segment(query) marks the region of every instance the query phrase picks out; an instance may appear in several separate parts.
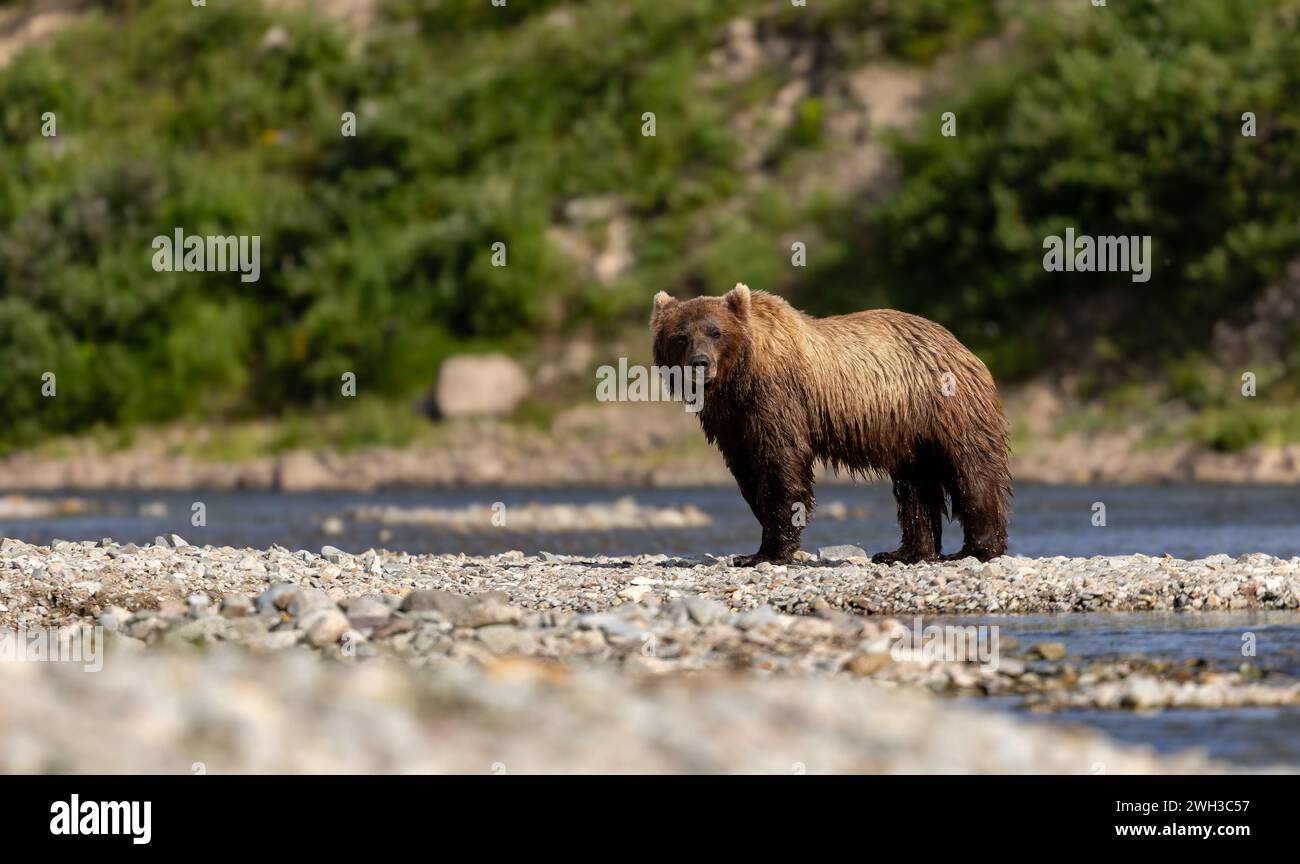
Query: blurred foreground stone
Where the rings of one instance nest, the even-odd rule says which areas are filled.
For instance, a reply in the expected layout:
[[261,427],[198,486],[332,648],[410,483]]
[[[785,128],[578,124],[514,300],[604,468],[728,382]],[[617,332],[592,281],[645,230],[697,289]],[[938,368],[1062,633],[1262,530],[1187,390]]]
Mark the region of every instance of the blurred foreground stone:
[[313,772],[600,773],[612,772],[735,773],[1122,773],[1219,771],[1222,767],[1193,755],[1169,759],[1111,744],[1095,733],[1025,725],[1005,716],[981,713],[921,694],[883,690],[866,683],[838,680],[726,676],[633,680],[600,670],[570,671],[555,664],[528,658],[503,658],[480,669],[455,666],[424,674],[389,662],[352,666],[322,661],[303,651],[262,658],[224,648],[200,654],[134,652],[110,649],[102,670],[91,674],[68,664],[0,664],[0,772],[283,773]]

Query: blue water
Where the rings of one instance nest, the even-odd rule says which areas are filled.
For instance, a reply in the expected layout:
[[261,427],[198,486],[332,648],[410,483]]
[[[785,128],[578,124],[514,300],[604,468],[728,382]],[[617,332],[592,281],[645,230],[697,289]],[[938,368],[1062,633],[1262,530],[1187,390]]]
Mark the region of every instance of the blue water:
[[[1034,642],[1061,641],[1067,646],[1071,661],[1110,660],[1136,655],[1178,662],[1196,657],[1226,670],[1246,661],[1267,674],[1300,678],[1300,612],[1282,611],[1211,613],[1076,613],[1059,615],[938,617],[926,619],[926,623],[949,623],[999,625],[1001,636],[1015,636],[1025,648]],[[972,704],[1016,712],[1023,719],[1048,725],[1089,727],[1123,743],[1146,746],[1163,753],[1198,750],[1211,757],[1247,766],[1288,765],[1300,771],[1300,707],[1197,710],[1171,710],[1149,713],[1125,711],[1073,710],[1044,713],[1018,711],[1020,697],[974,700]],[[1243,656],[1244,634],[1253,634],[1253,656]]]
[[[760,531],[745,502],[734,488],[681,488],[677,489],[598,489],[396,490],[367,493],[186,492],[148,493],[86,493],[80,496],[100,503],[102,512],[77,517],[34,521],[0,521],[0,534],[43,544],[53,539],[113,539],[142,543],[172,531],[196,544],[264,547],[274,543],[290,548],[315,548],[326,542],[344,548],[384,547],[412,552],[485,554],[511,550],[624,555],[654,552],[682,555],[749,553],[757,548]],[[1142,553],[1186,558],[1265,551],[1284,558],[1300,554],[1300,487],[1018,487],[1010,533],[1010,553],[1028,556],[1084,556]],[[391,526],[386,540],[380,540],[381,525],[349,523],[342,537],[326,537],[320,529],[321,520],[360,505],[455,507],[501,501],[509,507],[534,502],[608,502],[626,494],[645,505],[672,506],[694,504],[714,519],[710,526],[692,529],[530,534],[495,527],[476,534],[453,534],[422,526]],[[803,548],[849,543],[873,552],[898,546],[893,499],[887,486],[820,486],[819,502],[839,501],[869,511],[866,517],[836,521],[814,517],[804,533]],[[139,506],[148,502],[165,502],[170,514],[162,518],[140,517]],[[207,506],[207,527],[190,525],[191,504],[199,500]],[[945,530],[944,547],[949,552],[961,546],[960,528],[955,522]],[[1092,525],[1094,502],[1106,505],[1106,526]]]

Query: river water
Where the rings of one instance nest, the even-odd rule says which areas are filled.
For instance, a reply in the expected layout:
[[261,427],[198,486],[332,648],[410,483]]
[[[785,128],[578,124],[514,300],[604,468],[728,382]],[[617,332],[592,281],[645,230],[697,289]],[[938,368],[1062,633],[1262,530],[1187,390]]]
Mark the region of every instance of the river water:
[[[925,623],[998,625],[1000,636],[1014,636],[1024,645],[1055,640],[1066,644],[1072,658],[1112,660],[1137,654],[1177,661],[1198,658],[1229,668],[1242,663],[1243,633],[1252,633],[1256,652],[1249,663],[1266,673],[1300,678],[1300,612],[1266,610],[1245,612],[1077,613],[1055,615],[928,617]],[[1228,709],[1167,710],[1154,712],[1074,710],[1045,713],[1018,711],[1019,698],[971,701],[976,705],[1012,711],[1034,723],[1090,726],[1124,743],[1145,745],[1166,753],[1196,748],[1214,757],[1247,766],[1286,764],[1300,770],[1300,707]]]
[[[195,544],[265,547],[275,542],[289,548],[316,548],[327,542],[350,551],[374,546],[420,553],[489,554],[513,549],[574,554],[632,555],[653,552],[689,555],[747,553],[757,548],[760,529],[735,488],[671,489],[553,489],[393,490],[370,493],[305,493],[249,492],[85,493],[77,496],[98,504],[98,513],[47,520],[0,521],[0,533],[32,542],[112,537],[120,542],[150,542],[156,535],[174,532]],[[1189,558],[1263,551],[1281,557],[1300,555],[1300,488],[1187,486],[1114,488],[1021,486],[1017,489],[1010,535],[1010,553],[1025,556],[1087,556],[1141,553]],[[498,527],[472,534],[455,534],[418,526],[390,526],[388,539],[380,541],[381,525],[347,522],[344,534],[330,537],[320,530],[323,519],[362,505],[454,508],[501,502],[508,508],[533,502],[586,504],[612,501],[625,495],[652,506],[696,506],[713,519],[709,526],[687,529],[531,534]],[[849,542],[872,552],[896,547],[898,536],[892,495],[885,485],[826,486],[819,487],[819,503],[841,502],[867,516],[842,520],[812,519],[804,534],[803,549]],[[960,547],[960,529],[954,522],[945,532],[945,551]],[[190,525],[193,502],[206,505],[206,527]],[[1105,525],[1093,525],[1097,504],[1104,505]]]
[[[52,519],[0,521],[0,535],[41,543],[108,537],[142,544],[171,531],[196,544],[317,549],[326,542],[352,552],[377,547],[421,553],[489,554],[513,549],[574,554],[728,554],[755,550],[759,528],[735,489],[701,489],[423,490],[289,494],[269,492],[86,493],[76,496],[93,502],[95,513]],[[1282,557],[1300,556],[1300,488],[1191,486],[1107,488],[1021,486],[1016,493],[1010,552],[1020,556],[1089,556],[1140,553],[1186,558],[1264,552]],[[1063,640],[1073,656],[1100,657],[1139,654],[1175,659],[1198,657],[1230,663],[1240,659],[1241,634],[1249,629],[1259,639],[1257,666],[1300,678],[1300,613],[1255,612],[1223,614],[1135,614],[1113,613],[963,618],[960,623],[996,623],[1023,642]],[[1166,711],[1148,715],[1129,712],[1078,711],[1043,714],[1018,712],[1032,723],[1086,724],[1118,740],[1170,751],[1194,748],[1243,765],[1286,763],[1300,769],[1300,708]],[[686,529],[532,534],[499,528],[459,535],[422,526],[386,526],[345,521],[343,534],[326,535],[323,521],[360,505],[457,508],[502,501],[508,508],[535,502],[581,504],[609,502],[625,495],[648,506],[695,506],[711,517],[711,525]],[[818,490],[820,503],[843,502],[855,516],[844,520],[813,519],[805,532],[803,548],[849,543],[874,552],[898,545],[892,497],[887,486],[822,486]],[[201,501],[206,509],[207,526],[191,525],[192,505]],[[954,523],[944,540],[948,552],[960,546],[960,530]],[[1014,702],[985,702],[993,710],[1016,710]],[[1105,525],[1095,525],[1098,504],[1104,505]]]

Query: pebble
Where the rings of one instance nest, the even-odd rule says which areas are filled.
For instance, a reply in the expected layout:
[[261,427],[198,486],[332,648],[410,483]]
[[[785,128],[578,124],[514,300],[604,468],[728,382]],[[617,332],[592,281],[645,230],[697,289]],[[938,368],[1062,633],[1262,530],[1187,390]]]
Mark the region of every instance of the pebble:
[[294,617],[302,617],[310,612],[322,609],[335,609],[335,602],[329,595],[319,589],[300,587],[296,590],[282,594],[277,600],[277,607],[282,609]]
[[282,609],[288,602],[288,597],[299,590],[299,586],[289,583],[277,582],[258,595],[256,602],[257,612],[263,614],[272,614]]
[[108,606],[99,614],[98,623],[107,631],[119,631],[130,617],[131,613],[124,609],[118,606]]
[[846,669],[852,674],[859,677],[873,676],[894,663],[892,656],[888,652],[858,653],[846,663]]
[[223,596],[219,609],[220,616],[227,618],[241,618],[253,614],[255,607],[253,601],[240,593]]
[[735,626],[746,630],[777,621],[779,616],[769,605],[764,605],[743,613],[736,617]]
[[187,602],[190,616],[194,618],[200,617],[206,614],[211,601],[208,595],[202,592],[198,592],[187,596]]
[[477,596],[461,610],[451,616],[452,623],[461,627],[476,628],[496,624],[512,623],[518,621],[521,616],[521,610],[506,603],[504,592],[487,592]]
[[537,647],[538,643],[537,637],[529,631],[519,629],[509,625],[487,625],[476,630],[475,637],[482,642],[495,654],[502,654],[514,652],[521,653],[528,653]]
[[817,556],[821,561],[841,561],[853,558],[862,558],[867,557],[867,552],[860,547],[852,545],[838,545],[834,546],[822,547],[818,549]]
[[317,648],[336,643],[350,627],[349,618],[336,608],[321,608],[309,612],[300,622],[301,629],[305,631],[307,641]]
[[362,597],[345,600],[341,605],[352,626],[360,630],[371,630],[381,627],[387,623],[392,615],[392,611],[389,606],[379,600],[372,597]]
[[321,548],[320,556],[333,564],[340,564],[350,559],[352,557],[336,547],[330,545],[326,545]]
[[645,631],[631,624],[619,616],[609,613],[599,613],[579,616],[576,622],[579,627],[591,630],[599,630],[609,636],[630,639],[640,639]]
[[408,612],[434,611],[444,613],[450,617],[462,612],[468,604],[466,597],[446,591],[437,589],[418,589],[407,594],[401,605],[401,611]]
[[1060,642],[1040,642],[1031,646],[1028,653],[1032,656],[1036,656],[1049,661],[1057,661],[1066,657],[1068,652],[1066,646]]
[[691,619],[696,623],[702,625],[709,625],[719,620],[727,614],[726,609],[722,604],[710,599],[699,597],[684,598],[683,603]]

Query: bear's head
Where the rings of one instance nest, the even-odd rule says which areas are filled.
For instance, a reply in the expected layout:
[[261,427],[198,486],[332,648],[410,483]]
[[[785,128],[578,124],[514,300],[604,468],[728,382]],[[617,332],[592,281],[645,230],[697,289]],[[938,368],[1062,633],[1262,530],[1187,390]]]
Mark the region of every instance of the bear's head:
[[745,354],[748,344],[748,323],[751,300],[750,288],[739,283],[724,297],[701,297],[681,302],[662,291],[655,295],[651,321],[655,365],[664,368],[703,367],[705,384],[718,380],[727,380]]

